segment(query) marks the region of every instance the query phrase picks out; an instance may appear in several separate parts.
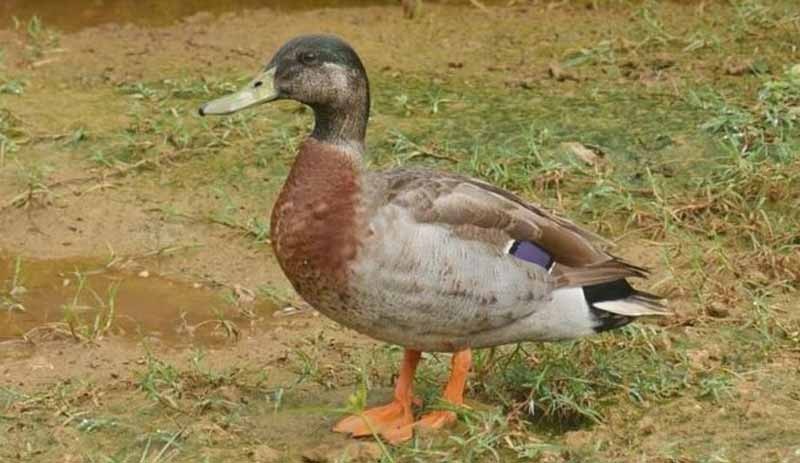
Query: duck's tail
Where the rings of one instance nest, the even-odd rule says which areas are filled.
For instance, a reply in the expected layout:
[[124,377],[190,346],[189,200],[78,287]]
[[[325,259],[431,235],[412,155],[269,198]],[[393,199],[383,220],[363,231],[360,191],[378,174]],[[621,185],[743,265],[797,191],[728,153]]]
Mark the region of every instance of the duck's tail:
[[629,323],[638,317],[647,316],[662,316],[671,314],[663,303],[662,298],[656,295],[634,289],[625,279],[621,279],[604,283],[582,286],[583,292],[591,313],[594,317],[597,323],[594,330],[598,332],[620,327]]

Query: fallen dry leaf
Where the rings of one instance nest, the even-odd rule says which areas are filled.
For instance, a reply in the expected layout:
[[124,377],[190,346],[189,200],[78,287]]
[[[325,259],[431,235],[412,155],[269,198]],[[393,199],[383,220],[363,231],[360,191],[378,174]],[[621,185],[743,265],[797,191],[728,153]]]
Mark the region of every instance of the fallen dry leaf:
[[562,143],[562,147],[566,149],[576,156],[579,159],[585,163],[592,166],[600,164],[603,160],[605,155],[602,151],[594,147],[590,147],[578,142],[566,142]]

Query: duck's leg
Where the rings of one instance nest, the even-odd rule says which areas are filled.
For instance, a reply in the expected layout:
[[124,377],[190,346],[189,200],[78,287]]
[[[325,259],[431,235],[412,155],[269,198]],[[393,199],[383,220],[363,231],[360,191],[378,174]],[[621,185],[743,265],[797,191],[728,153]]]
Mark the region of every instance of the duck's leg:
[[[412,438],[412,430],[410,426],[413,422],[412,406],[413,396],[412,389],[415,371],[421,355],[420,351],[406,349],[395,388],[393,401],[386,405],[366,410],[360,414],[349,416],[338,422],[332,429],[336,432],[349,433],[355,436],[361,436],[370,435],[376,432],[381,434],[392,443],[400,442]],[[398,430],[408,428],[402,432]]]
[[[463,405],[463,395],[469,370],[471,366],[471,350],[467,349],[453,353],[451,361],[451,374],[443,394],[443,400],[458,406]],[[451,411],[440,410],[425,414],[414,426],[433,428],[440,428],[456,421],[456,414]]]
[[[469,370],[471,365],[471,350],[467,349],[453,353],[451,364],[451,374],[443,393],[443,400],[455,405],[463,405],[463,395]],[[440,410],[423,415],[419,420],[406,428],[419,427],[431,428],[438,429],[456,421],[456,415],[453,411]],[[397,432],[404,432],[406,429],[401,429]]]

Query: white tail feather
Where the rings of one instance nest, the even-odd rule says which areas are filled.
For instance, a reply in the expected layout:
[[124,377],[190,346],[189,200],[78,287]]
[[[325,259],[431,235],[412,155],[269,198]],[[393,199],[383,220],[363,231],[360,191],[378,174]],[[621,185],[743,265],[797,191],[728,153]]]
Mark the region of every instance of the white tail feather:
[[659,304],[657,301],[635,296],[623,299],[599,302],[593,304],[594,307],[612,313],[620,315],[633,317],[646,316],[661,316],[670,315],[663,305]]

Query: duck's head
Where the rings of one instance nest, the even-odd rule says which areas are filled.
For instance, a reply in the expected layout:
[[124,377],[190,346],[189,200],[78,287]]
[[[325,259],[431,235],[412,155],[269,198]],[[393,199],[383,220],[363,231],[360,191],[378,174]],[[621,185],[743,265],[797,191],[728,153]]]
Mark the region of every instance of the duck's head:
[[315,112],[315,126],[312,136],[322,141],[336,142],[363,143],[369,109],[369,86],[364,66],[352,47],[338,37],[321,35],[295,37],[281,47],[258,76],[239,91],[204,104],[199,110],[200,115],[224,115],[264,103],[282,99],[290,99],[309,105]]

